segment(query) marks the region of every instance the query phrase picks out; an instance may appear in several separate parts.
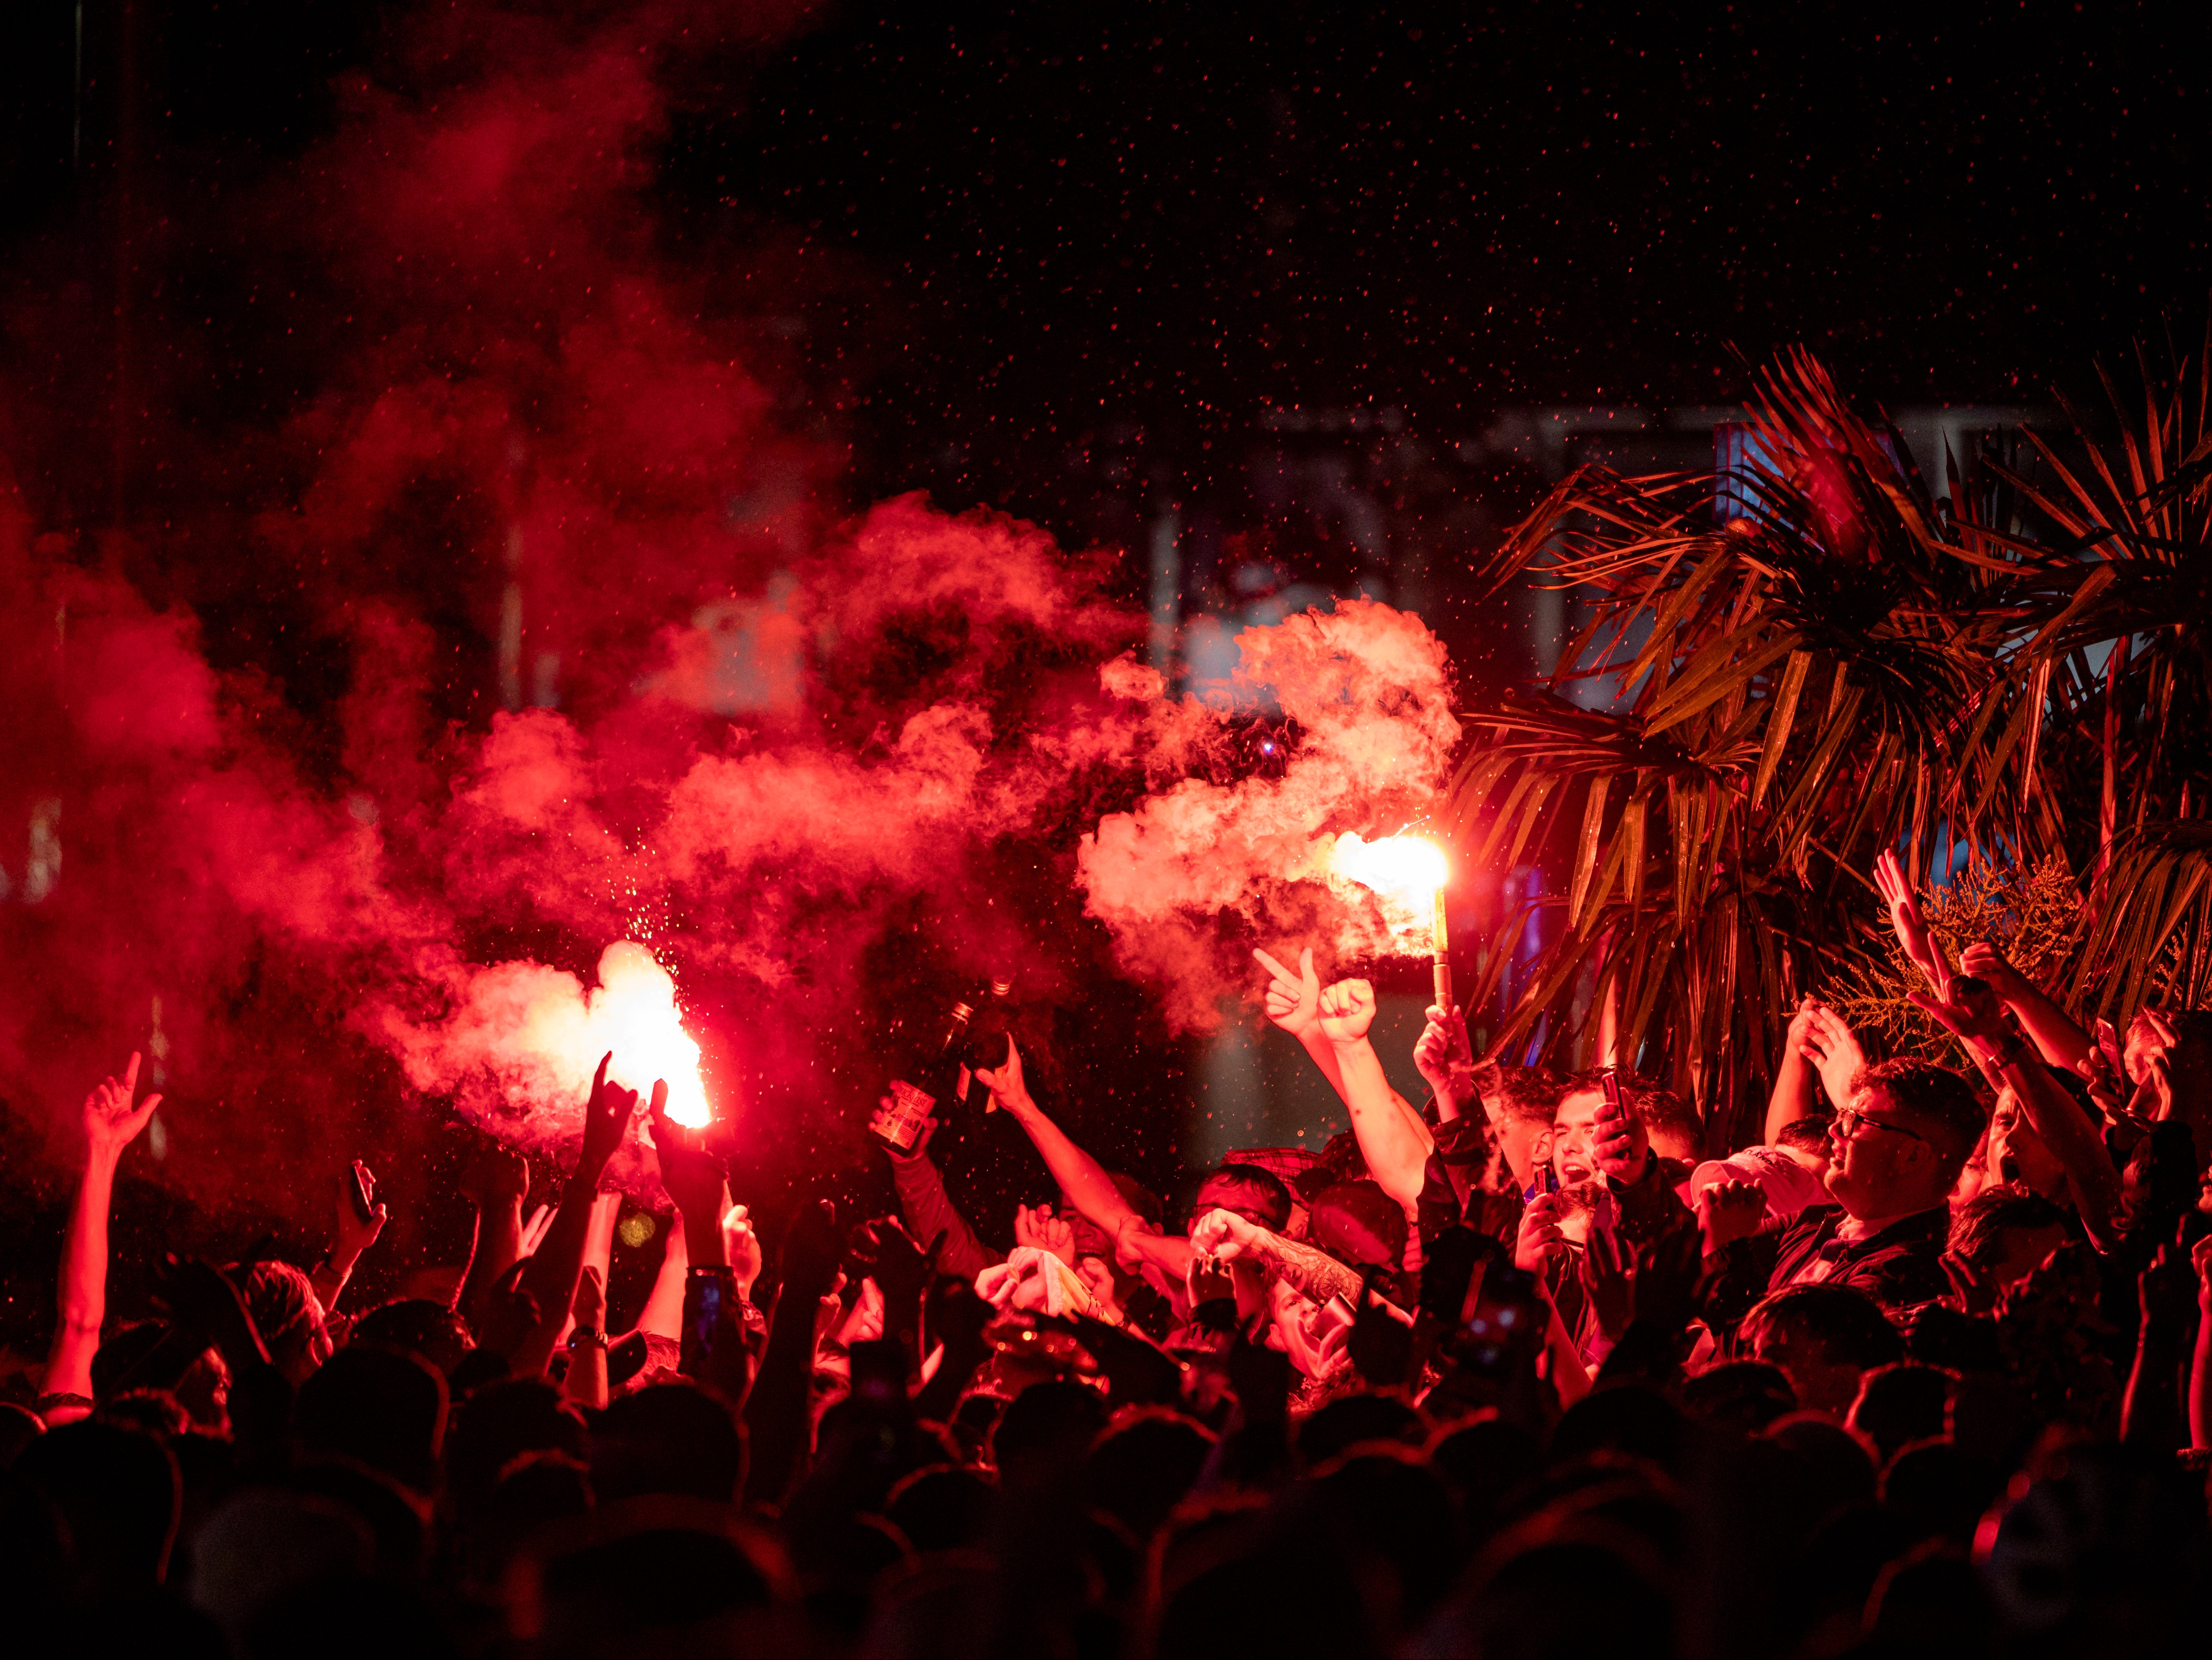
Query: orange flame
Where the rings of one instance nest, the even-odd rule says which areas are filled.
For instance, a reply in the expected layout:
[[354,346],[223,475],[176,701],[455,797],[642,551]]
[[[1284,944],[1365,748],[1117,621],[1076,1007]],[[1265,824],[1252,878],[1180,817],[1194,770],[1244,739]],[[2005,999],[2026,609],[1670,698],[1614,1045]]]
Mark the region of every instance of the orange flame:
[[701,1047],[683,1028],[672,978],[646,946],[626,939],[608,946],[599,964],[599,987],[588,994],[584,1033],[587,1073],[601,1055],[612,1051],[609,1078],[647,1096],[656,1079],[668,1085],[667,1116],[675,1122],[696,1128],[713,1120],[700,1069]]
[[1376,897],[1397,951],[1417,956],[1441,949],[1441,908],[1436,902],[1449,877],[1449,863],[1442,848],[1421,836],[1402,834],[1369,842],[1348,831],[1337,838],[1326,866],[1332,882],[1356,884],[1371,891]]

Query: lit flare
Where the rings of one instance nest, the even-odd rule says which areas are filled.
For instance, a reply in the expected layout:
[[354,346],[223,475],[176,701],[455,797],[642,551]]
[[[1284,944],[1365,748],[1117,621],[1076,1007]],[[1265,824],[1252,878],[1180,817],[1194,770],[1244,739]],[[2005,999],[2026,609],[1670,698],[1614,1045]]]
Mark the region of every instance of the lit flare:
[[584,1049],[591,1058],[586,1069],[596,1066],[597,1057],[612,1051],[609,1078],[646,1096],[656,1080],[665,1080],[668,1088],[666,1115],[674,1122],[693,1128],[706,1126],[713,1119],[700,1069],[701,1049],[683,1027],[673,978],[645,946],[624,939],[607,947],[598,966],[599,987],[587,994]]
[[1339,836],[1328,860],[1332,876],[1367,887],[1376,895],[1394,940],[1405,955],[1427,954],[1431,958],[1438,1005],[1449,1010],[1452,1004],[1444,891],[1449,875],[1449,862],[1442,848],[1422,836],[1403,834],[1367,842],[1353,832]]

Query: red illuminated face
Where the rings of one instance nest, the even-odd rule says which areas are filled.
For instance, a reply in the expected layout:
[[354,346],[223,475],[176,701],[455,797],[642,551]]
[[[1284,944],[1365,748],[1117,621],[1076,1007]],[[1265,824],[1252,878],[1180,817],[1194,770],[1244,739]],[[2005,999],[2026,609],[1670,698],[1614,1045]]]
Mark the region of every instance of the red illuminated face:
[[[1588,1180],[1596,1172],[1592,1148],[1596,1117],[1604,1098],[1601,1091],[1591,1089],[1573,1092],[1562,1098],[1555,1112],[1549,1151],[1550,1160],[1561,1185],[1571,1185]],[[1642,1124],[1632,1116],[1628,1120],[1632,1160],[1641,1161],[1649,1145],[1648,1135]]]

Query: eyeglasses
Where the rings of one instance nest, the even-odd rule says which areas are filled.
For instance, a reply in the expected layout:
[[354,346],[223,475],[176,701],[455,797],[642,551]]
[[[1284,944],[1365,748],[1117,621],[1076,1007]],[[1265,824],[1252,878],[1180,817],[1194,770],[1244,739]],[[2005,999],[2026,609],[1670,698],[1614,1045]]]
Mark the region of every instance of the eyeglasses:
[[1849,1108],[1837,1110],[1832,1121],[1834,1131],[1844,1140],[1859,1140],[1861,1126],[1886,1130],[1926,1143],[1926,1137],[1903,1126],[1878,1119]]

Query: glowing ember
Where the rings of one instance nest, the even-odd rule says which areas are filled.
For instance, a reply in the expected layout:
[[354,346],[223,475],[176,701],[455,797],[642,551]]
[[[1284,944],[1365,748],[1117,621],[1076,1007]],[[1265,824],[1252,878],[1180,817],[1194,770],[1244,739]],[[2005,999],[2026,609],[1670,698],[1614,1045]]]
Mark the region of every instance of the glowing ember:
[[1441,909],[1436,899],[1449,879],[1449,864],[1442,849],[1423,837],[1401,834],[1369,842],[1353,832],[1338,836],[1326,865],[1330,880],[1340,885],[1351,882],[1372,891],[1378,898],[1396,950],[1407,955],[1426,954],[1441,948]]
[[586,994],[585,1016],[580,1037],[586,1076],[601,1055],[612,1051],[609,1078],[647,1096],[656,1079],[668,1083],[667,1115],[675,1122],[696,1128],[708,1123],[712,1117],[700,1073],[700,1046],[683,1028],[672,978],[644,946],[626,939],[608,946],[598,965],[599,987]]

